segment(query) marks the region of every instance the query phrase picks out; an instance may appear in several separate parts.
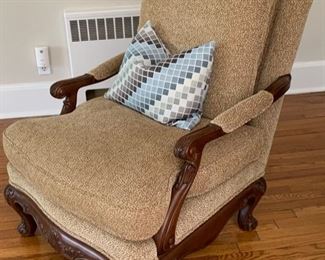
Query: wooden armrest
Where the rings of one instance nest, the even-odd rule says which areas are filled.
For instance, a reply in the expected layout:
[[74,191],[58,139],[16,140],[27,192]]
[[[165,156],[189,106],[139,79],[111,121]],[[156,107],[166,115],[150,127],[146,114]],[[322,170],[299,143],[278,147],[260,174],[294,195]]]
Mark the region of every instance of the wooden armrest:
[[267,91],[273,95],[273,103],[277,101],[279,99],[289,90],[291,81],[292,78],[290,74],[288,74],[280,77],[264,90]]
[[53,84],[50,89],[50,94],[54,97],[60,99],[64,98],[65,97],[70,96],[78,92],[79,89],[85,86],[87,86],[98,82],[92,75],[88,74],[84,74],[84,75],[64,80],[59,81]]
[[190,163],[195,163],[195,164],[199,163],[202,152],[205,145],[209,142],[222,136],[226,134],[222,129],[222,128],[214,124],[210,124],[202,128],[192,132],[180,138],[177,142],[175,146],[174,151],[175,156],[186,161]]
[[65,98],[63,107],[61,111],[61,115],[64,114],[72,112],[76,107],[77,101],[77,94],[79,89],[85,86],[86,86],[99,82],[99,81],[95,79],[92,75],[88,74],[84,74],[84,75],[77,77],[60,81],[57,82],[52,85],[50,89],[50,94],[54,97],[60,99]]
[[[177,142],[175,146],[174,151],[175,156],[188,162],[195,164],[199,164],[200,162],[201,154],[205,145],[209,142],[218,138],[226,134],[222,127],[215,124],[210,124],[198,130],[192,132],[180,138]],[[280,77],[269,86],[265,90],[273,95],[273,103],[283,96],[290,87],[291,75],[286,75]]]
[[[175,246],[175,233],[178,219],[182,206],[191,187],[195,179],[199,167],[202,154],[204,147],[207,143],[220,137],[226,134],[220,126],[211,123],[208,125],[198,130],[192,132],[180,138],[175,145],[174,152],[175,156],[185,161],[183,166],[172,189],[171,199],[168,211],[165,219],[159,231],[155,234],[153,238],[157,247],[158,254],[163,255]],[[279,78],[265,90],[273,95],[273,103],[281,97],[289,89],[291,77],[290,75],[286,75]]]
[[77,100],[77,94],[79,89],[83,87],[103,81],[117,74],[120,66],[122,62],[124,54],[123,53],[117,55],[101,64],[86,74],[81,76],[77,77],[56,82],[51,87],[50,92],[53,97],[61,99],[65,98],[63,107],[60,115],[72,112],[76,108]]

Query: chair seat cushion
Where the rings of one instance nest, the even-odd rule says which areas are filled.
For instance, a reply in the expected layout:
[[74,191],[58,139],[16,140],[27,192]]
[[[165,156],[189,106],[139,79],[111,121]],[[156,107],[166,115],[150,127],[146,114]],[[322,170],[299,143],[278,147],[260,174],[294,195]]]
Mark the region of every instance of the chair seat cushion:
[[[101,98],[85,103],[72,113],[63,116],[21,120],[10,126],[4,133],[4,149],[11,164],[48,200],[67,211],[88,221],[103,230],[123,239],[132,240],[143,240],[153,236],[161,226],[168,208],[172,186],[183,162],[175,157],[173,151],[176,141],[187,132],[177,128],[167,127],[116,103]],[[261,139],[257,128],[247,126],[223,138],[220,146],[212,143],[205,149],[207,153],[203,157],[198,177],[194,184],[191,196],[201,194],[218,185],[236,173],[237,169],[249,164],[248,160],[256,160],[258,156],[258,149]],[[228,160],[229,148],[220,147],[226,145],[241,150]],[[208,123],[208,119],[202,119],[199,128]],[[229,170],[219,170],[230,165]],[[239,133],[234,139],[234,133]],[[218,174],[225,175],[221,178]],[[245,155],[243,159],[238,157]]]

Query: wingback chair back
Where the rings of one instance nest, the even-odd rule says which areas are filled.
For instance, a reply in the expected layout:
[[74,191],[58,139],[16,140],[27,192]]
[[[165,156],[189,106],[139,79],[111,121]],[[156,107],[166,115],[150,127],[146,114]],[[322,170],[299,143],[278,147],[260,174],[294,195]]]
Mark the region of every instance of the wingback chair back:
[[[313,0],[302,0],[298,1],[294,0],[277,0],[273,17],[273,22],[270,28],[259,68],[255,86],[256,91],[263,89],[280,76],[290,73],[291,71],[304,28],[308,13]],[[266,164],[271,147],[273,138],[276,128],[282,105],[283,99],[281,99],[276,103],[270,109],[251,122],[254,125],[264,129],[266,144],[263,151],[261,151],[261,161]]]
[[[213,72],[211,77],[209,89],[203,112],[205,117],[211,119],[227,109],[261,89],[265,88],[279,76],[290,73],[303,30],[305,22],[312,0],[250,0],[246,1],[230,0],[220,0],[216,1],[206,0],[143,0],[140,21],[140,27],[148,20],[152,22],[156,30],[168,48],[175,53],[212,40],[217,43]],[[266,146],[262,152],[261,161],[266,163],[268,157],[282,104],[281,98],[274,107],[250,123],[265,129]]]
[[261,57],[267,36],[274,6],[274,0],[252,1],[224,0],[219,1],[203,0],[143,0],[140,21],[140,27],[148,20],[152,22],[157,32],[171,52],[179,52],[200,44],[213,40],[216,42],[217,46],[215,56],[214,67],[209,88],[208,94],[203,112],[205,117],[212,119],[220,113],[236,104],[239,101],[253,94],[256,77]]

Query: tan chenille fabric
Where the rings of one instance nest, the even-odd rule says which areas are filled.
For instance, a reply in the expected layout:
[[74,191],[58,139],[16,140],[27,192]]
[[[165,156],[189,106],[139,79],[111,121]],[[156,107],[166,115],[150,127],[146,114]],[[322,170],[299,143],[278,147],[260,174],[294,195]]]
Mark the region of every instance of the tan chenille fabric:
[[140,26],[150,19],[159,36],[171,52],[176,53],[204,43],[213,40],[217,43],[213,70],[207,97],[204,106],[203,112],[205,116],[212,119],[220,113],[253,94],[254,90],[254,86],[261,55],[265,44],[275,0],[247,0],[243,1],[235,0],[143,0],[140,19]]
[[25,175],[20,172],[9,163],[7,169],[9,177],[9,181],[11,185],[23,192],[31,198],[48,218],[64,231],[95,249],[99,252],[106,256],[111,260],[151,260],[158,259],[156,247],[152,238],[141,241],[131,241],[120,239],[107,232],[96,225],[91,223],[55,204],[47,199],[30,181],[26,179]]
[[225,111],[212,120],[211,123],[220,126],[225,133],[230,133],[242,126],[248,122],[252,119],[260,115],[265,111],[272,105],[273,101],[273,94],[263,90],[240,102],[231,108]]
[[[304,28],[305,23],[308,15],[309,10],[313,1],[311,0],[278,0],[276,7],[276,13],[274,18],[274,22],[269,34],[267,43],[265,47],[263,58],[259,70],[259,75],[255,84],[256,91],[264,89],[280,76],[290,73],[293,65],[296,54]],[[272,144],[273,138],[276,128],[282,105],[282,99],[279,99],[273,106],[260,116],[253,120],[251,124],[263,129],[266,142],[265,148],[261,151],[261,161],[266,165],[269,154]]]
[[203,152],[199,170],[193,184],[189,192],[188,197],[194,197],[206,193],[219,186],[226,181],[230,179],[248,165],[253,162],[259,159],[260,151],[264,145],[264,137],[261,129],[249,126],[243,126],[235,131],[211,142],[206,145]]
[[[52,203],[28,181],[22,173],[21,173],[10,164],[8,166],[8,172],[10,179],[10,184],[27,194],[39,207],[47,217],[62,229],[76,238],[84,242],[103,254],[111,260],[149,260],[158,259],[156,247],[152,238],[142,241],[130,241],[120,239],[106,232],[100,228]],[[187,199],[181,211],[176,232],[176,243],[178,243],[203,223],[243,189],[263,175],[264,166],[256,162],[246,167],[243,171],[223,183],[215,189],[204,195],[189,199]]]
[[117,55],[103,63],[98,66],[87,73],[93,75],[96,80],[103,80],[117,73],[119,73],[118,72],[124,56],[124,53],[120,53],[122,54]]
[[9,161],[49,200],[67,210],[86,219],[103,230],[122,238],[133,240],[142,240],[150,237],[157,232],[162,223],[169,204],[171,187],[181,166],[181,162],[173,155],[174,143],[187,132],[178,129],[162,125],[132,110],[110,101],[100,98],[86,103],[72,113],[62,116],[56,117],[22,120],[10,126],[4,133],[4,148]]
[[[175,157],[173,152],[176,141],[188,131],[162,125],[130,109],[103,98],[99,98],[81,105],[75,112],[63,116],[19,121],[8,128],[4,134],[4,148],[10,162],[41,192],[52,202],[73,213],[83,217],[107,232],[124,239],[135,240],[147,239],[156,233],[163,222],[170,200],[171,188],[183,162]],[[228,179],[252,161],[257,160],[260,146],[264,141],[258,128],[247,126],[206,146],[198,174],[191,190],[190,196],[195,196],[209,191]],[[210,121],[204,118],[198,128],[205,125]]]

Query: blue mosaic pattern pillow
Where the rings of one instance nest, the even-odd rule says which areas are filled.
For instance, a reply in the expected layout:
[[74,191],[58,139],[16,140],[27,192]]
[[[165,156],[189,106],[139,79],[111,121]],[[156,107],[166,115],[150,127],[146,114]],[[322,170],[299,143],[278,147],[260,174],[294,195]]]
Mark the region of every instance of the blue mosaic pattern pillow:
[[141,28],[135,38],[130,45],[125,55],[117,78],[113,85],[105,95],[106,98],[116,101],[141,113],[161,123],[189,130],[199,123],[202,113],[202,106],[208,90],[208,83],[212,68],[215,43],[211,42],[202,45],[175,55],[171,55],[154,31],[148,21],[143,28]]
[[132,41],[125,53],[121,66],[121,70],[127,62],[132,58],[136,60],[141,63],[142,61],[146,65],[154,65],[159,62],[167,58],[170,54],[168,50],[163,43],[156,34],[151,25],[149,20],[139,31],[135,37]]

